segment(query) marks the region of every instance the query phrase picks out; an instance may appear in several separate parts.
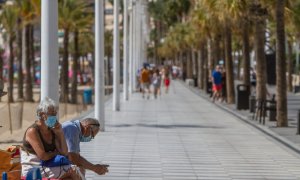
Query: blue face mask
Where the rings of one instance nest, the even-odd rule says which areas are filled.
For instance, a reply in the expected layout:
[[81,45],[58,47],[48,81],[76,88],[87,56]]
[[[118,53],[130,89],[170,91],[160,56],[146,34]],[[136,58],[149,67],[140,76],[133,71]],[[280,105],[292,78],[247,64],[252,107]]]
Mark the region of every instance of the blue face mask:
[[80,137],[80,142],[90,142],[92,140],[92,136],[91,135],[86,137],[82,135]]
[[57,121],[57,117],[55,116],[48,116],[46,122],[45,120],[45,124],[50,128],[53,128],[55,125]]
[[92,136],[93,133],[91,128],[90,131],[90,135],[88,136],[83,136],[81,133],[80,138],[80,142],[90,142],[93,138],[93,134]]

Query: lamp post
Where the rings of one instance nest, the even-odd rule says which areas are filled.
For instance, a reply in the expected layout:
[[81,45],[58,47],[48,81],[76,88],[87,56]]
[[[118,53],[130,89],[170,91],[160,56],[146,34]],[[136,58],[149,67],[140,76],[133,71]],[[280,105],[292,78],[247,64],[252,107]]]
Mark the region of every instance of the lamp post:
[[132,44],[132,52],[131,68],[132,68],[131,73],[131,77],[132,81],[131,86],[130,88],[133,93],[136,87],[136,75],[137,71],[136,64],[137,55],[136,36],[137,16],[137,2],[135,1],[133,1],[132,19],[132,38],[131,36]]
[[113,111],[119,111],[120,109],[120,68],[119,41],[119,0],[114,0],[114,21],[113,40],[113,61],[114,59],[113,66],[113,107]]
[[131,0],[130,5],[128,8],[129,18],[129,74],[128,72],[129,78],[129,93],[132,94],[133,92],[133,78],[132,74],[134,74],[133,71],[133,66],[132,68],[133,62],[133,8],[134,4],[133,0]]
[[57,102],[59,101],[59,76],[58,67],[59,63],[58,48],[58,2],[57,0],[42,0],[41,3],[41,101],[46,97],[50,98]]
[[105,95],[104,74],[104,15],[103,4],[103,0],[95,0],[95,118],[99,120],[100,125],[100,129],[101,131],[105,131]]
[[128,57],[128,0],[124,0],[124,13],[123,18],[124,16],[123,24],[124,22],[123,31],[123,37],[124,35],[123,42],[123,69],[124,67],[123,76],[123,85],[124,99],[125,101],[128,100],[129,96],[128,87],[129,80],[128,73],[129,64],[128,59],[129,55]]

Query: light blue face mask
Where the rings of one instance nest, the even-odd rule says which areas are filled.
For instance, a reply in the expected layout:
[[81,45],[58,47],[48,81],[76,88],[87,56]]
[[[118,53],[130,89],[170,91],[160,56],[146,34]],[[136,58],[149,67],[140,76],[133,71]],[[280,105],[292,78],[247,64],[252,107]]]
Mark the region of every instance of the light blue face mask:
[[90,142],[92,139],[93,138],[92,133],[92,129],[90,129],[90,135],[89,136],[85,136],[81,135],[80,138],[80,142]]
[[57,117],[55,116],[48,116],[46,122],[45,120],[45,124],[50,128],[53,128],[55,125],[57,121]]

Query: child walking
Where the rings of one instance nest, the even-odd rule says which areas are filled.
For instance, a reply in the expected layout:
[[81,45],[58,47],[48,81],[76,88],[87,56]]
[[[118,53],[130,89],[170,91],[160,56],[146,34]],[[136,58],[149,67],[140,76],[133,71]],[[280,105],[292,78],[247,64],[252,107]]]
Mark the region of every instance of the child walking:
[[164,81],[165,88],[165,92],[168,93],[168,91],[170,83],[170,79],[168,74],[166,74]]

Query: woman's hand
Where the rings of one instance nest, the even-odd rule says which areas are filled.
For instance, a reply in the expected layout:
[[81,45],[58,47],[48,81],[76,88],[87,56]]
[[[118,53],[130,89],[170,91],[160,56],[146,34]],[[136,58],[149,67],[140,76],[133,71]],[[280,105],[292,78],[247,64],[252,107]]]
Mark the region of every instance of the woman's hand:
[[57,122],[53,128],[51,129],[55,134],[57,136],[61,135],[62,134],[63,134],[62,126],[61,123]]

